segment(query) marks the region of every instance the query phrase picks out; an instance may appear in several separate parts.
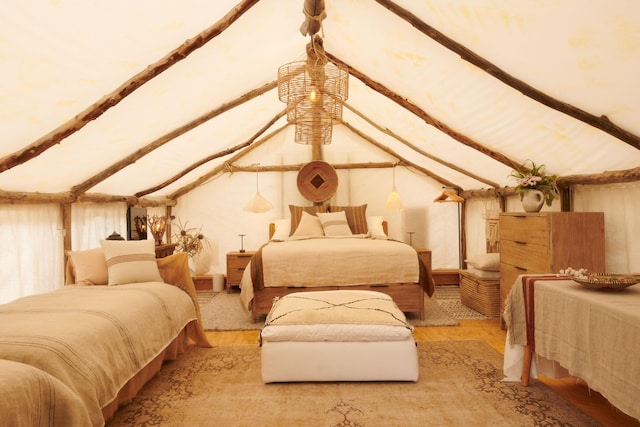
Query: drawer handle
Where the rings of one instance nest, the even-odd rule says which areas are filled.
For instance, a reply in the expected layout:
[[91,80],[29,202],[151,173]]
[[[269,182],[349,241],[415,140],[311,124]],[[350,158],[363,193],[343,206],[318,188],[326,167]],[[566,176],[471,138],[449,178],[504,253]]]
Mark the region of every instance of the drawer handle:
[[517,266],[513,266],[518,270],[523,271],[527,271],[527,269],[522,267]]
[[518,241],[514,241],[515,244],[522,245],[526,245],[527,243],[528,242]]

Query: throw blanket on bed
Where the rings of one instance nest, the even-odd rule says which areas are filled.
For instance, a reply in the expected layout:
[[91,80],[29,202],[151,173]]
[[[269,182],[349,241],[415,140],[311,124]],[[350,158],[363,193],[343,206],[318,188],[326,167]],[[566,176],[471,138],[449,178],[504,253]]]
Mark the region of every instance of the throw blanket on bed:
[[249,310],[255,289],[261,289],[265,287],[307,287],[384,284],[397,283],[421,283],[429,296],[433,294],[434,288],[423,265],[419,261],[418,255],[414,248],[402,242],[390,239],[376,239],[360,236],[334,238],[330,237],[301,238],[273,241],[261,246],[246,269],[241,284],[241,304],[245,310]]
[[60,380],[83,402],[90,416],[92,426],[104,425],[102,408],[111,402],[126,382],[160,353],[182,330],[187,324],[197,319],[195,307],[188,295],[177,287],[156,281],[116,286],[70,286],[51,292],[22,298],[0,306],[0,359],[12,360],[33,366]]
[[32,366],[8,360],[0,360],[0,388],[2,395],[0,402],[0,425],[7,426],[84,426],[91,425],[90,417],[83,403],[75,393],[59,380],[43,371]]
[[370,291],[345,291],[299,292],[282,297],[275,302],[265,322],[265,326],[276,325],[340,324],[354,324],[403,326],[411,330],[413,328],[408,324],[404,314],[389,296],[382,293]]

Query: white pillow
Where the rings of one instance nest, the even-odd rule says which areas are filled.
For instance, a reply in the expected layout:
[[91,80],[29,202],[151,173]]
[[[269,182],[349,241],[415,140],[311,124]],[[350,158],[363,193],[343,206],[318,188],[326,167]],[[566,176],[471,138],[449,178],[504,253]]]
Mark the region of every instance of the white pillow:
[[467,269],[467,272],[475,276],[480,279],[491,280],[499,280],[500,278],[500,272],[498,271],[494,271],[480,270],[472,267]]
[[372,237],[378,237],[382,236],[386,237],[387,235],[385,233],[382,225],[384,216],[367,216],[366,218],[368,230]]
[[500,253],[488,253],[486,254],[481,254],[465,260],[467,264],[479,270],[492,271],[499,271],[500,257]]
[[349,236],[353,234],[350,228],[344,211],[338,211],[340,212],[324,213],[317,213],[316,215],[320,220],[325,236]]
[[271,238],[274,239],[278,239],[285,238],[290,236],[290,232],[291,220],[289,219],[281,219],[273,221],[275,229],[273,234]]
[[108,285],[118,285],[130,283],[147,282],[164,282],[160,275],[155,255],[155,246],[153,240],[124,241],[110,240],[102,240],[100,243],[103,248],[108,270]]
[[323,228],[319,218],[304,211],[303,210],[300,221],[296,230],[293,235],[297,237],[302,236],[308,236],[313,237],[324,236]]

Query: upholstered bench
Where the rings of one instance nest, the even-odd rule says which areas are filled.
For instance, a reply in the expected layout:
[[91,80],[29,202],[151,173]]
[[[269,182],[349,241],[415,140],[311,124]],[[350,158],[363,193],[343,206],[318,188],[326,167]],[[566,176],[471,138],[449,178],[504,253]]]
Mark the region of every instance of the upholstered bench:
[[283,297],[274,302],[261,333],[261,365],[263,382],[332,381],[418,381],[418,358],[412,327],[390,297],[380,292],[366,291],[324,291],[298,292]]

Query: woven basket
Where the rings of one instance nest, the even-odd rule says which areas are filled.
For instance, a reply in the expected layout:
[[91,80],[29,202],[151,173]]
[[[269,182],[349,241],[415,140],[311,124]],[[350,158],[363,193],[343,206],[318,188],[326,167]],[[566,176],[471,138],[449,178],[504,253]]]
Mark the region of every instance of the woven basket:
[[500,280],[493,280],[481,279],[471,274],[461,271],[460,274],[460,292],[461,302],[465,305],[479,312],[492,319],[498,319],[500,316]]

